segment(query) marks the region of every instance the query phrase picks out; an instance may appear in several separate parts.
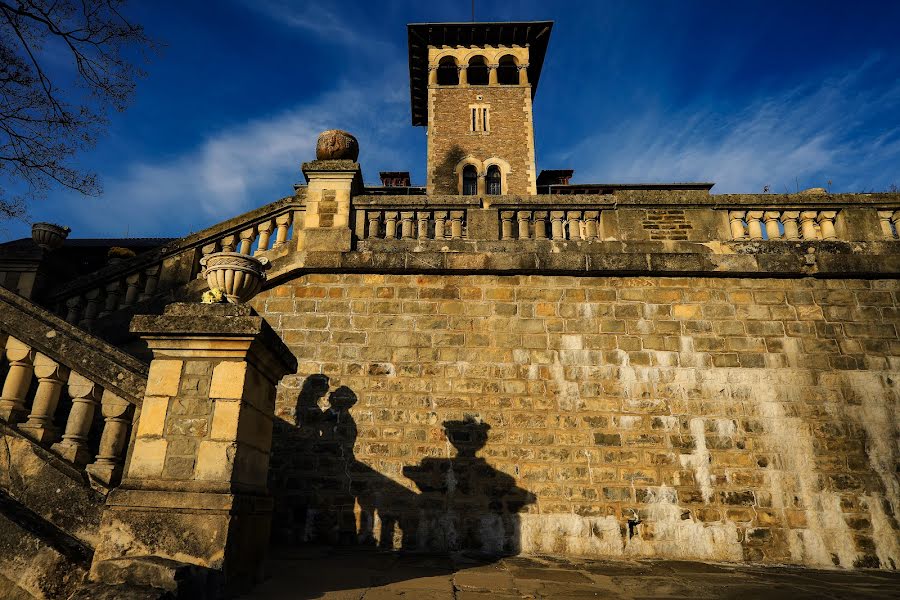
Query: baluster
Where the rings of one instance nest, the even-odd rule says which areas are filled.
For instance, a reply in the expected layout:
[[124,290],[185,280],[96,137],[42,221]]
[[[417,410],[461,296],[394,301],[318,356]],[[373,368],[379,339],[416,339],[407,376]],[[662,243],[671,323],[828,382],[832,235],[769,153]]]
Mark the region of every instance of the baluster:
[[82,296],[76,296],[71,298],[66,301],[67,313],[65,320],[71,324],[76,324],[80,321],[82,312],[81,310],[82,306]]
[[799,211],[786,211],[781,213],[781,219],[784,229],[784,238],[790,240],[798,240],[800,237],[798,221],[800,215]]
[[0,397],[0,418],[4,419],[9,423],[17,423],[27,416],[28,412],[23,405],[29,390],[34,370],[35,351],[17,339],[9,336],[6,343],[6,355],[9,362],[9,366]]
[[505,240],[513,238],[513,225],[514,211],[501,211],[501,239]]
[[748,234],[750,240],[762,240],[763,238],[762,227],[761,220],[763,216],[763,211],[750,211],[746,214]]
[[259,235],[259,239],[256,250],[254,254],[258,255],[269,250],[270,239],[273,228],[273,219],[268,219],[258,224],[257,228]]
[[805,240],[813,240],[818,238],[817,230],[815,221],[818,215],[817,211],[804,211],[800,213],[800,218],[802,238]]
[[[292,221],[292,215],[291,213],[284,213],[286,214],[279,215],[275,217],[276,232],[275,241],[273,248],[277,248],[286,243],[290,226]],[[300,221],[299,220],[295,220],[292,222],[296,223]]]
[[387,211],[385,214],[385,239],[396,239],[397,235],[397,226],[398,212],[394,211]]
[[121,305],[123,309],[134,305],[138,299],[141,287],[141,271],[130,275],[125,279],[126,287],[126,291]]
[[598,222],[599,218],[599,211],[584,211],[585,239],[590,240],[599,239],[599,234]]
[[820,229],[822,239],[827,240],[833,240],[837,239],[837,236],[834,222],[836,217],[837,211],[821,211],[817,219]]
[[435,225],[435,232],[434,239],[446,239],[445,224],[447,217],[447,211],[434,211]]
[[559,240],[564,239],[564,227],[563,222],[565,214],[564,211],[550,211],[551,229],[551,236],[553,240]]
[[539,211],[534,213],[534,239],[547,239],[547,225],[548,211]]
[[766,235],[768,240],[778,239],[781,237],[781,233],[779,225],[780,223],[780,212],[772,211],[766,211],[763,216],[765,224]]
[[463,223],[465,216],[465,211],[450,211],[451,227],[451,239],[460,239],[463,235]]
[[102,388],[77,372],[72,372],[68,379],[68,391],[72,401],[72,407],[69,413],[62,440],[53,445],[52,449],[71,462],[83,466],[92,460],[88,445],[89,432],[93,422],[95,408],[101,397]]
[[251,253],[251,249],[256,237],[256,227],[254,226],[244,230],[239,233],[238,252],[244,255],[248,255]]
[[529,239],[530,235],[530,222],[532,213],[529,211],[517,211],[518,231],[518,239]]
[[894,211],[891,220],[894,229],[894,233],[893,237],[900,237],[900,210]]
[[573,240],[578,240],[582,239],[580,224],[582,211],[570,211],[567,213],[568,229],[568,239]]
[[38,384],[28,421],[20,426],[22,433],[40,443],[44,443],[56,440],[58,436],[58,428],[54,426],[53,422],[62,388],[69,376],[69,368],[60,365],[42,353],[37,353],[34,360],[34,374],[38,380]]
[[428,235],[430,215],[430,211],[417,211],[417,235],[418,239],[427,239]]
[[379,211],[368,211],[367,214],[368,225],[367,234],[367,238],[372,239],[379,237],[380,230],[381,212]]
[[413,211],[404,211],[400,213],[401,223],[401,239],[409,239],[413,238],[413,222],[415,214]]
[[100,307],[103,301],[103,290],[100,288],[95,288],[85,293],[85,307],[83,317],[79,324],[83,329],[90,330],[100,310]]
[[105,289],[106,293],[104,308],[99,314],[100,318],[107,316],[119,308],[119,299],[121,295],[121,291],[123,282],[121,280],[117,280],[106,285]]
[[729,221],[733,240],[741,240],[746,239],[747,235],[745,231],[744,219],[746,215],[746,211],[729,211]]
[[221,248],[223,252],[234,252],[236,248],[237,237],[233,234],[222,237],[220,243]]
[[128,428],[132,421],[134,408],[130,403],[106,390],[103,394],[101,408],[104,424],[97,456],[95,462],[87,466],[87,470],[92,478],[100,481],[107,487],[116,484],[122,470]]
[[143,292],[138,299],[142,302],[148,300],[155,294],[160,275],[161,265],[155,265],[146,268],[144,272],[145,278],[145,286]]
[[895,236],[894,230],[892,226],[892,221],[893,211],[879,211],[877,212],[884,237],[892,240]]

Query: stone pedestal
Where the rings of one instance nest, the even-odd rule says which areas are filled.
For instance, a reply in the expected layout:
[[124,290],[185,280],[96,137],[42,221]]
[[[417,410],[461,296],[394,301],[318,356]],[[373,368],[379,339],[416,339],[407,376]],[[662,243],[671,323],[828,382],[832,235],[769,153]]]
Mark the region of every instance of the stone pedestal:
[[350,208],[351,204],[351,196],[362,190],[362,178],[359,164],[350,160],[318,160],[302,164],[302,170],[307,181],[306,206],[301,239],[302,251],[317,251],[342,252],[351,250]]
[[283,375],[296,371],[296,360],[264,320],[245,305],[172,304],[162,316],[136,316],[130,329],[145,340],[153,354],[146,393],[137,421],[133,445],[121,486],[109,494],[91,572],[93,580],[113,585],[118,581],[103,581],[113,570],[121,580],[121,569],[107,569],[110,560],[162,558],[202,568],[213,594],[237,592],[253,584],[268,544],[271,504],[266,488],[276,384]]

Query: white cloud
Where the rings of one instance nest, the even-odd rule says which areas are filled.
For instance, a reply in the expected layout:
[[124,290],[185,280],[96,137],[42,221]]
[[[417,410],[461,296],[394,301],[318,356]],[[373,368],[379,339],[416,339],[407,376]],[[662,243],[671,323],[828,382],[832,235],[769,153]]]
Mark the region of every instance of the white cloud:
[[220,131],[201,141],[194,149],[168,160],[141,162],[128,166],[123,174],[105,178],[105,192],[99,200],[72,196],[60,198],[53,206],[55,218],[66,221],[77,237],[108,235],[183,235],[192,230],[196,231],[292,193],[292,184],[303,179],[299,167],[302,162],[313,159],[317,134],[328,128],[346,128],[359,138],[364,172],[371,181],[373,168],[408,168],[414,158],[410,153],[414,144],[398,139],[409,132],[405,94],[386,88],[353,87],[343,83],[338,89],[288,111]]
[[755,99],[739,110],[723,115],[707,105],[688,106],[675,113],[651,110],[636,121],[626,121],[606,131],[592,133],[572,150],[551,156],[555,165],[565,161],[577,169],[577,181],[715,181],[714,193],[759,192],[768,184],[773,192],[825,185],[831,178],[837,191],[856,191],[885,188],[895,176],[900,150],[900,127],[878,131],[879,114],[893,109],[900,98],[900,82],[874,89],[864,83],[866,72],[874,61],[870,61],[845,76]]

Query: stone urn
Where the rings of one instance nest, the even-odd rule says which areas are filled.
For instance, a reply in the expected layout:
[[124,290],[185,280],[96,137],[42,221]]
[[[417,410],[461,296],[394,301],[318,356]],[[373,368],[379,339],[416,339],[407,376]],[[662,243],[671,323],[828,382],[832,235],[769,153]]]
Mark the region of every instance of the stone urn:
[[32,238],[36,245],[46,251],[51,251],[60,247],[70,232],[70,228],[50,223],[42,222],[32,224]]
[[317,160],[345,160],[356,161],[359,154],[359,147],[357,139],[351,133],[341,130],[336,129],[323,131],[318,138],[316,149],[316,156]]
[[216,252],[201,258],[200,263],[204,268],[204,275],[210,290],[218,289],[222,291],[227,301],[234,304],[246,302],[258,292],[265,278],[264,270],[268,265],[268,259],[254,257],[235,252]]

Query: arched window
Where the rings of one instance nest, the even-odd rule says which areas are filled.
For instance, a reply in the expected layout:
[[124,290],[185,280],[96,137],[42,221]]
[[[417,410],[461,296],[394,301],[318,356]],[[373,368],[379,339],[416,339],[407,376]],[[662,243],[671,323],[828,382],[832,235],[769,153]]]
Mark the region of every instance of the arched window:
[[493,165],[488,168],[486,175],[486,180],[487,194],[492,195],[500,195],[502,190],[501,179],[501,173],[499,167],[495,165]]
[[438,85],[459,85],[459,72],[457,63],[455,58],[451,56],[446,56],[440,60],[437,70],[437,81]]
[[472,165],[467,165],[463,170],[463,195],[477,195],[477,173],[476,168]]
[[487,85],[489,80],[488,68],[483,56],[476,56],[469,60],[467,71],[467,83],[470,85]]
[[498,83],[501,85],[519,85],[519,80],[518,67],[515,57],[510,55],[506,55],[500,58],[497,71]]

